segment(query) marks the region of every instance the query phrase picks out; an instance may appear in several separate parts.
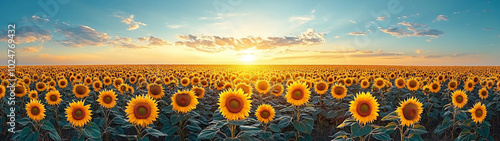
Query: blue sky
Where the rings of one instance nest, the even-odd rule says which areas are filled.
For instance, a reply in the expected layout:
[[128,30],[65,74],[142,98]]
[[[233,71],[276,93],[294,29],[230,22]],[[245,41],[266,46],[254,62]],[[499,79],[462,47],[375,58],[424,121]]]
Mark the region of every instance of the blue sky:
[[[37,1],[19,0],[21,1],[3,1],[0,7],[6,12],[1,13],[0,25],[16,24],[17,58],[20,65],[51,64],[140,64],[144,63],[173,64],[321,64],[386,65],[500,65],[500,40],[500,19],[495,15],[500,15],[500,1],[403,1],[391,0],[369,1],[301,1],[296,0],[266,1],[223,0],[215,1],[188,0],[184,1],[156,1],[149,3],[134,1],[72,1],[62,2],[50,0],[44,4],[54,4],[57,10],[51,5],[48,11]],[[6,46],[6,36],[0,38],[0,45]],[[0,31],[6,34],[6,27]],[[242,58],[253,58],[247,61]]]

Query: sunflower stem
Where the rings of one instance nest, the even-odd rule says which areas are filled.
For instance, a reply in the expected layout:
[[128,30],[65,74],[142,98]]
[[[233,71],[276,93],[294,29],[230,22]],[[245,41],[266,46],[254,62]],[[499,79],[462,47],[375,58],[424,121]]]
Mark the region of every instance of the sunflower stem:
[[399,128],[400,130],[400,137],[401,141],[404,141],[404,131],[403,133],[404,126],[400,124],[401,127]]
[[454,130],[456,119],[455,120],[457,110],[456,107],[453,107],[454,112],[453,113],[453,117],[454,123],[452,125],[451,134],[451,138],[449,139],[453,139],[454,135]]
[[61,135],[61,130],[58,123],[59,119],[58,118],[58,109],[59,105],[53,107],[56,109],[54,109],[55,111],[56,127],[59,135]]

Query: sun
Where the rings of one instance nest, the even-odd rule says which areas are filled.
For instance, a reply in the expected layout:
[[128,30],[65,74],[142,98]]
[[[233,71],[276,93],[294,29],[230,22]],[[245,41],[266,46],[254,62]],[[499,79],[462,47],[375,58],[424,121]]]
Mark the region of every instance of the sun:
[[255,56],[250,54],[246,54],[248,55],[245,55],[239,59],[242,61],[245,62],[251,62],[255,60]]

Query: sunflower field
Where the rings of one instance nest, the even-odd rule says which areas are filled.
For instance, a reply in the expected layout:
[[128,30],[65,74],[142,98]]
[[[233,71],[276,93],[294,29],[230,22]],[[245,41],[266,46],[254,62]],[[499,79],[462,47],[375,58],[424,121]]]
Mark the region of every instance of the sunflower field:
[[459,67],[385,66],[297,66],[275,65],[271,66],[189,65],[89,65],[85,66],[17,66],[15,77],[7,74],[7,67],[0,68],[0,103],[0,140],[19,140],[23,141],[56,140],[86,141],[91,140],[164,140],[168,141],[189,140],[195,141],[250,140],[361,140],[500,140],[500,119],[497,115],[500,111],[500,67]]

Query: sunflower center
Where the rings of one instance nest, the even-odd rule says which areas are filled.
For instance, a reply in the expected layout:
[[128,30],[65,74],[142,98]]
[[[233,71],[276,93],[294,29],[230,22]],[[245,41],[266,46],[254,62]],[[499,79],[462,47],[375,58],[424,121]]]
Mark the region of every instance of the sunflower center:
[[292,94],[292,98],[296,100],[299,100],[303,98],[303,92],[300,90],[295,90]]
[[46,86],[42,83],[38,83],[40,84],[37,84],[37,88],[42,89]]
[[409,86],[413,88],[414,87],[416,87],[417,83],[416,85],[416,81],[412,80],[411,82],[410,80]]
[[363,85],[366,85],[364,86],[368,85],[368,82],[364,81],[366,82],[363,82]]
[[482,96],[486,96],[487,94],[487,92],[486,91],[482,91],[481,94]]
[[54,95],[51,95],[50,98],[51,101],[56,101],[57,99],[58,98]]
[[338,86],[334,88],[334,93],[337,95],[342,95],[344,92],[343,88]]
[[475,112],[475,113],[477,117],[481,117],[483,113],[481,109],[477,109]]
[[371,107],[366,103],[360,103],[362,104],[358,104],[357,111],[359,115],[364,117],[368,116],[371,112]]
[[267,84],[264,84],[267,82],[261,82],[258,84],[258,88],[262,90],[266,90],[267,88]]
[[351,82],[350,78],[349,80],[348,78],[345,82],[348,84],[352,83]]
[[202,90],[200,89],[194,89],[194,91],[195,95],[199,97],[202,93]]
[[83,110],[81,109],[76,109],[78,110],[74,110],[72,116],[73,114],[73,118],[76,120],[80,120],[84,118],[85,116],[85,114]]
[[113,101],[112,100],[111,96],[107,95],[103,98],[103,102],[107,104],[109,104]]
[[65,81],[61,81],[60,84],[61,85],[65,85],[67,83]]
[[241,111],[243,107],[243,103],[242,99],[233,96],[233,97],[228,98],[226,102],[227,108],[229,112],[233,113],[237,113]]
[[120,87],[121,91],[126,91],[127,89],[127,87],[126,86],[122,86]]
[[456,83],[452,83],[454,82],[450,83],[450,87],[453,88],[457,87],[456,86]]
[[186,106],[190,105],[191,101],[191,97],[187,94],[179,94],[175,97],[177,98],[175,99],[177,104],[182,107],[186,107]]
[[432,88],[435,89],[439,88],[438,87],[438,85],[437,84],[433,84]]
[[31,110],[31,114],[35,115],[35,116],[40,114],[40,109],[37,107],[33,107]]
[[327,85],[323,83],[320,83],[317,85],[317,89],[321,91],[324,90],[325,90],[326,86]]
[[36,94],[32,94],[31,96],[32,98],[36,98]]
[[404,80],[400,79],[397,81],[398,86],[399,85],[400,86],[404,85]]
[[87,79],[86,82],[89,83],[92,81],[89,79]]
[[457,96],[456,100],[458,103],[462,103],[463,102],[463,98],[460,94],[459,96]]
[[265,119],[266,119],[270,116],[270,112],[266,110],[261,112],[261,117]]
[[188,81],[184,79],[185,80],[182,80],[183,85],[184,84],[187,84],[188,82]]
[[83,86],[77,86],[76,88],[76,92],[78,95],[82,95],[86,93],[86,88]]
[[25,90],[24,86],[18,85],[19,86],[15,86],[15,88],[14,92],[19,94],[20,93],[24,93],[25,91]]
[[469,88],[473,87],[473,84],[472,83],[468,83],[468,87],[471,87]]
[[414,103],[410,103],[408,104],[404,107],[403,108],[403,117],[407,120],[413,120],[417,118],[417,112],[418,108],[417,105],[413,104]]
[[151,113],[151,108],[146,104],[144,103],[141,103],[137,104],[134,108],[134,114],[137,119],[145,119],[149,117]]
[[377,86],[381,86],[385,83],[384,82],[380,80],[376,82]]
[[151,85],[150,90],[151,94],[155,95],[159,95],[161,93],[161,89],[160,86],[156,85]]

